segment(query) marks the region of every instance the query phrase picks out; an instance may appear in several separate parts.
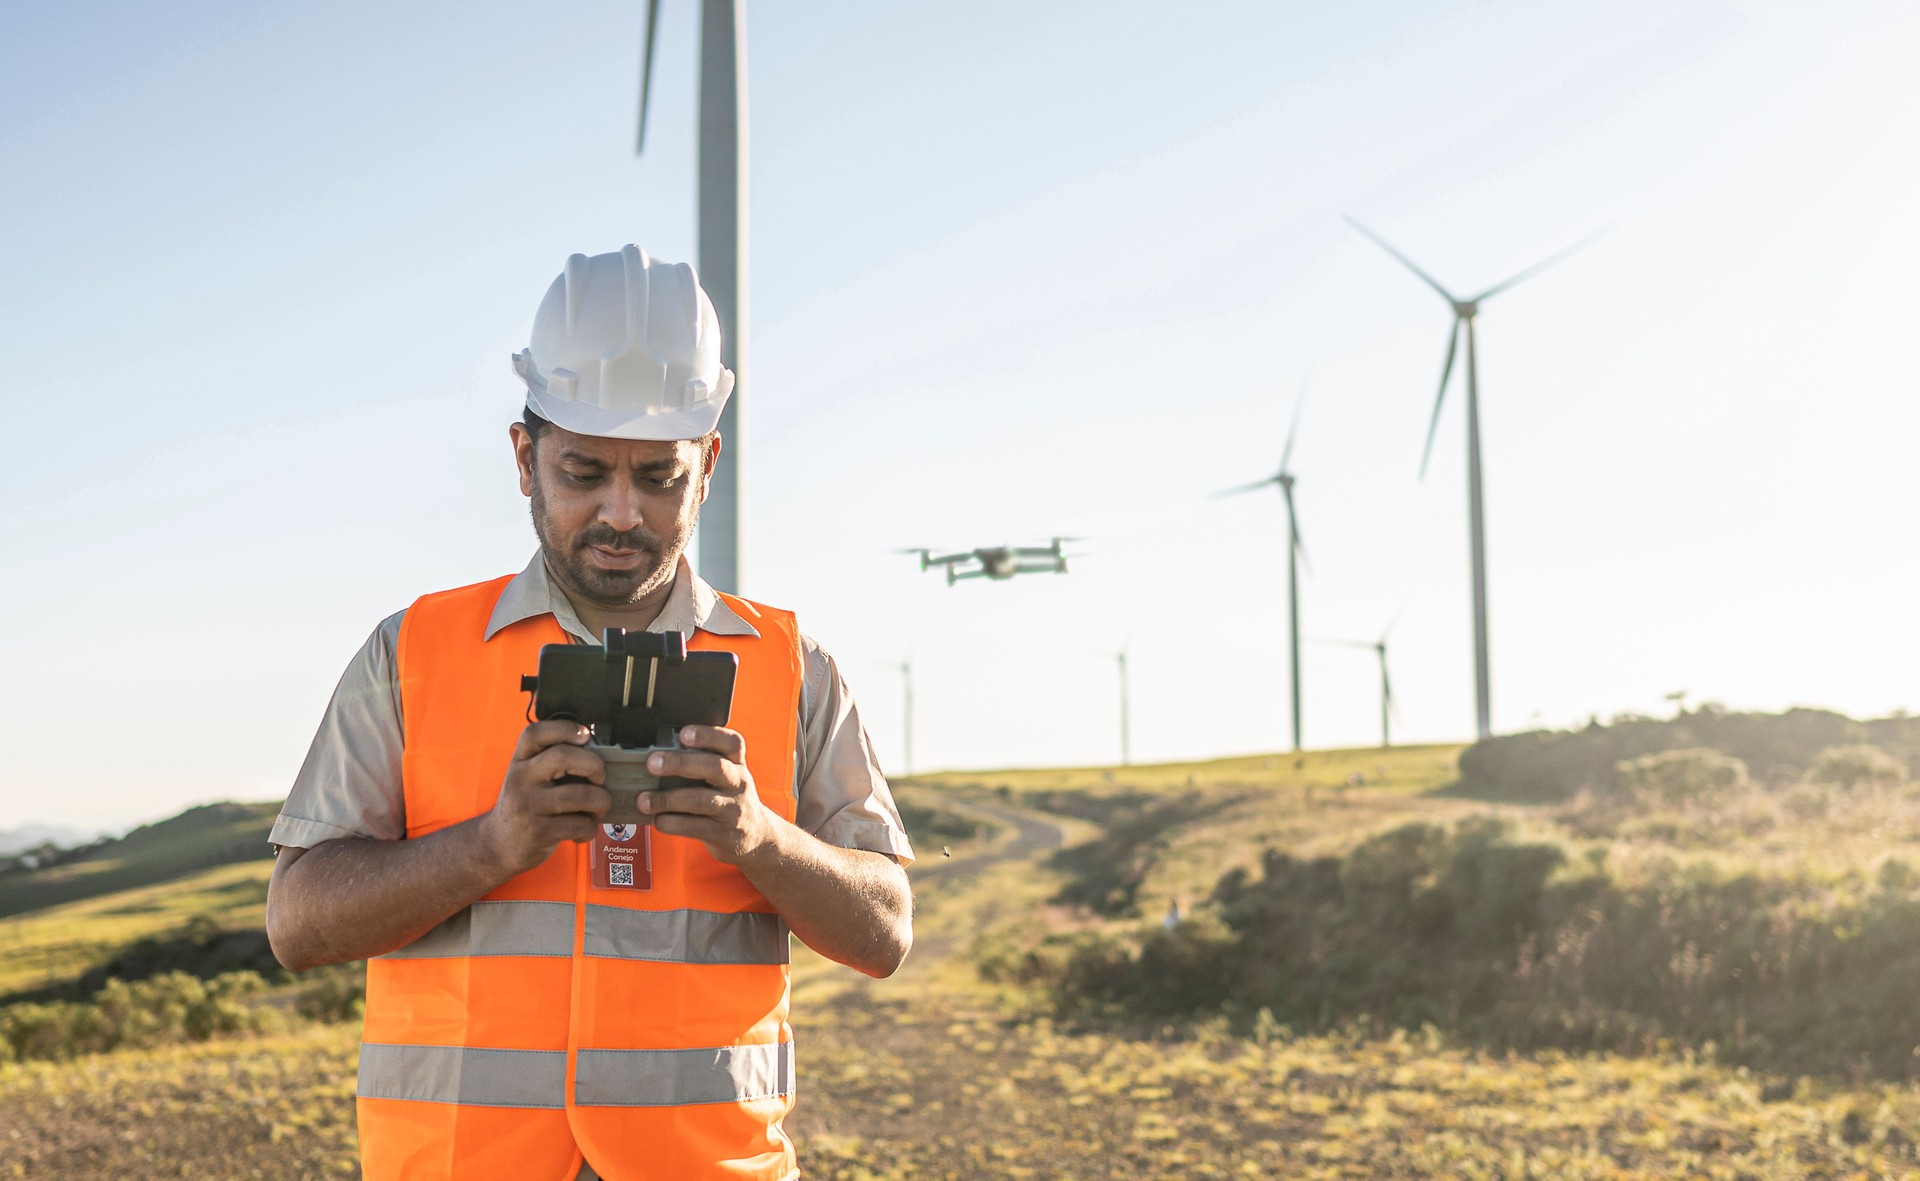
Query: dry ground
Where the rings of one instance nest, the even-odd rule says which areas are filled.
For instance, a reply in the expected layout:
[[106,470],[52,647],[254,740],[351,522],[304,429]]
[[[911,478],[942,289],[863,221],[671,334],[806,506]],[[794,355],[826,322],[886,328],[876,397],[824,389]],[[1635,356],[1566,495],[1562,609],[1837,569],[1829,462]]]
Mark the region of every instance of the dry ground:
[[[1758,1078],[1672,1054],[1647,1058],[1481,1055],[1452,1046],[1436,1032],[1385,1039],[1297,1037],[1269,1028],[1260,1039],[1233,1038],[1220,1026],[1127,1033],[1063,1029],[1038,1016],[1027,998],[982,987],[969,969],[968,951],[980,931],[1013,923],[1071,921],[1046,904],[1058,882],[1042,863],[1055,842],[1085,835],[1088,827],[1013,810],[979,776],[909,789],[993,821],[993,834],[952,849],[923,848],[915,873],[919,940],[909,964],[890,981],[872,982],[797,950],[795,988],[802,1095],[791,1123],[807,1177],[832,1181],[884,1178],[1514,1178],[1919,1178],[1920,1090]],[[274,1038],[0,1067],[0,1176],[101,1179],[353,1177],[354,1028],[323,1027]],[[1183,844],[1160,889],[1181,890],[1206,860],[1215,868],[1288,831],[1295,839],[1328,840],[1353,823],[1457,806],[1419,794],[1420,776],[1344,792],[1339,762],[1331,760],[1313,772],[1317,800],[1270,763],[1218,770],[1219,780],[1264,787],[1286,803],[1255,836],[1225,822]],[[1208,772],[1167,770],[1165,790],[1186,790]]]

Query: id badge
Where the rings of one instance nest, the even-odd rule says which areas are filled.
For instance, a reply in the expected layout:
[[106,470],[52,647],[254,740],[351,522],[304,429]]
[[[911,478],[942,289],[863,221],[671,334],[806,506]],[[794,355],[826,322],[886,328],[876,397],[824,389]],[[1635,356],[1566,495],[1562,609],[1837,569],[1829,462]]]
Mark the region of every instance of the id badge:
[[595,888],[649,890],[651,886],[651,825],[610,823],[600,825],[590,843],[590,856],[592,884]]

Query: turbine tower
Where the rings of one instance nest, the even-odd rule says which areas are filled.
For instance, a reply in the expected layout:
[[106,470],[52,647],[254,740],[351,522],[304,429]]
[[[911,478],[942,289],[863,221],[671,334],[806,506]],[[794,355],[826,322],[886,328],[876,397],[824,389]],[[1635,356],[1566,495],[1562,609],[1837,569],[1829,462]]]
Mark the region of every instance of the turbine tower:
[[1287,547],[1292,739],[1294,752],[1302,749],[1302,705],[1298,586],[1298,568],[1307,558],[1298,528],[1293,496],[1296,478],[1290,470],[1289,464],[1307,388],[1307,379],[1304,375],[1277,473],[1271,477],[1216,494],[1216,498],[1235,495],[1272,485],[1279,486],[1286,508],[1288,535]]
[[[747,374],[747,143],[744,38],[744,0],[701,0],[697,190],[698,224],[697,271],[718,317],[722,340],[721,361],[735,373],[735,387],[719,422],[726,458],[713,473],[709,493],[700,513],[699,573],[715,587],[737,593],[742,589],[742,546],[746,448],[744,439]],[[660,0],[648,0],[635,154],[643,153]]]
[[1124,645],[1116,654],[1117,658],[1119,679],[1120,730],[1122,761],[1122,766],[1131,766],[1130,747],[1130,686],[1128,666],[1128,647]]
[[1474,323],[1482,302],[1558,263],[1607,233],[1602,230],[1466,300],[1455,296],[1386,241],[1350,216],[1346,221],[1406,267],[1447,301],[1455,315],[1419,472],[1424,479],[1436,432],[1440,413],[1462,335],[1466,341],[1465,379],[1476,690],[1476,721],[1478,738],[1491,737],[1489,660],[1480,429]]
[[1393,701],[1387,665],[1387,640],[1393,626],[1391,622],[1376,641],[1362,641],[1339,638],[1318,638],[1315,642],[1328,645],[1368,649],[1377,653],[1379,667],[1381,694],[1380,718],[1382,730],[1382,749],[1390,747],[1390,714],[1393,710]]

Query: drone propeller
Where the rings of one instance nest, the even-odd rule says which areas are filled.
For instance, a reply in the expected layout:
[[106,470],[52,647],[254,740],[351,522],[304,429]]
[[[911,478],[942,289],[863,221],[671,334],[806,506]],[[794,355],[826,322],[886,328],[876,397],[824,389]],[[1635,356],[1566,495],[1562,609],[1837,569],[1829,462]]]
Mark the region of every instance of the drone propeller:
[[[917,556],[919,570],[923,573],[937,563],[933,556],[933,550],[929,547],[908,547],[892,550],[893,553]],[[951,569],[951,562],[947,562],[948,568]]]

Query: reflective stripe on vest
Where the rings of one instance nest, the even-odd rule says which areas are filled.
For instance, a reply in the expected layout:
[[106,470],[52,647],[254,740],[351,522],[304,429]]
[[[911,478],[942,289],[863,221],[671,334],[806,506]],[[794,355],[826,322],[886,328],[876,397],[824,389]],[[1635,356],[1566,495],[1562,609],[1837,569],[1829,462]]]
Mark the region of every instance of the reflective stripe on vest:
[[[644,911],[588,903],[585,916],[584,953],[588,956],[699,964],[784,964],[789,962],[788,929],[779,915],[756,912],[725,913],[692,910]],[[571,956],[573,905],[566,903],[535,901],[482,901],[465,908],[414,941],[381,958],[443,958],[467,956]]]
[[[481,1176],[572,1181],[586,1156],[605,1181],[786,1181],[797,1174],[796,1156],[782,1126],[795,1090],[788,1003],[789,934],[785,924],[739,869],[716,860],[700,841],[652,830],[652,889],[594,889],[584,846],[562,841],[544,863],[518,875],[402,948],[370,959],[357,1109],[365,1181],[438,1181]],[[506,579],[421,598],[405,614],[396,655],[403,725],[402,773],[409,840],[479,816],[494,804],[527,714],[519,677],[535,670],[540,645],[569,641],[550,614],[525,619],[482,637]],[[747,737],[747,765],[764,806],[791,823],[803,655],[792,615],[722,595],[758,636],[691,635],[689,649],[733,651],[740,663],[729,726]]]
[[[795,1091],[795,1073],[791,1042],[681,1050],[580,1050],[574,1102],[582,1106],[657,1107],[745,1101],[789,1095]],[[479,1106],[563,1109],[566,1105],[566,1052],[485,1049],[466,1047],[364,1043],[360,1055],[358,1090],[360,1097]]]

